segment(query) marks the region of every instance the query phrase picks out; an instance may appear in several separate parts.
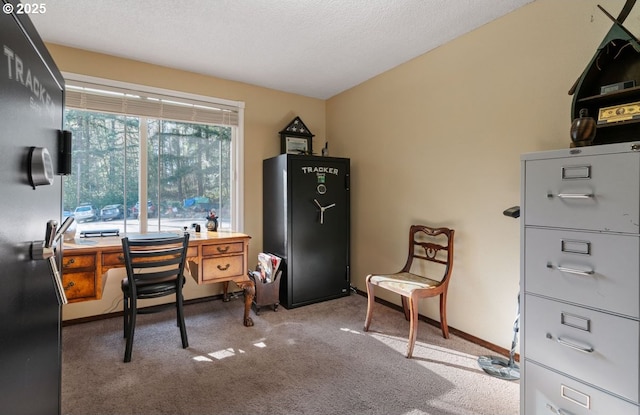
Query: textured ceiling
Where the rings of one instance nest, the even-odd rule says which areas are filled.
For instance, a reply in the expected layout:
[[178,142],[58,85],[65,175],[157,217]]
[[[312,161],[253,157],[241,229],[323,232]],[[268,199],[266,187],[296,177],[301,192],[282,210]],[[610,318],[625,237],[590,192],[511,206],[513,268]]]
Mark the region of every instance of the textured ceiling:
[[193,0],[182,2],[171,0],[57,0],[48,2],[46,13],[30,17],[44,41],[142,61],[317,98],[327,99],[535,0]]

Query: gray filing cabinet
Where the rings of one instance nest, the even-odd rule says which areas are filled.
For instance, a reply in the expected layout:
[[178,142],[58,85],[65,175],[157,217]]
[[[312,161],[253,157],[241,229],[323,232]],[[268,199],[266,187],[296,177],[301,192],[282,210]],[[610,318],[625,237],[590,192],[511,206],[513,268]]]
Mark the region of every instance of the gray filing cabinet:
[[562,415],[639,415],[639,375],[640,353],[639,345],[640,291],[640,143],[623,143],[526,154],[522,156],[521,275],[522,326],[521,331],[521,415],[557,414]]

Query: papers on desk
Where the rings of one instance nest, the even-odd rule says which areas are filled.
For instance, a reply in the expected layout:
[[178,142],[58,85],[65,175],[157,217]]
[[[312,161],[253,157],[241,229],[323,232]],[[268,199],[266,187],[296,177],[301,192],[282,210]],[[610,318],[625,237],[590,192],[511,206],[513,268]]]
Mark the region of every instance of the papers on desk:
[[80,232],[80,237],[83,238],[98,237],[115,236],[119,236],[119,229],[97,229],[95,230],[84,230]]
[[256,281],[259,281],[263,283],[271,283],[275,278],[280,266],[281,258],[275,255],[267,253],[259,253],[258,258],[258,264],[256,268],[256,271],[252,271],[252,274]]

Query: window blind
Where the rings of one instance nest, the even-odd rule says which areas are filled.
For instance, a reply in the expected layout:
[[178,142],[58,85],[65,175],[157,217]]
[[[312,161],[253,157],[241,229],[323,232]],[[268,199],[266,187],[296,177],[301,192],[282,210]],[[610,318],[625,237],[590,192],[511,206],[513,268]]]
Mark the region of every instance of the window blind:
[[175,97],[158,93],[97,84],[82,81],[66,80],[65,107],[70,108],[134,116],[142,116],[177,121],[232,126],[238,126],[239,120],[239,108],[231,105],[221,104],[181,97]]

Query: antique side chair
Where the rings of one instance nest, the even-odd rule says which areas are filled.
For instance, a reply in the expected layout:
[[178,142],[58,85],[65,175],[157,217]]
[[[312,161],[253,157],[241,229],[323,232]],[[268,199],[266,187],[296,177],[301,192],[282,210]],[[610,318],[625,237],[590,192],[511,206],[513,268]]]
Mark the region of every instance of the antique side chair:
[[411,225],[409,233],[409,250],[406,263],[400,271],[390,274],[369,274],[366,278],[368,302],[364,331],[368,331],[371,323],[373,307],[375,301],[374,288],[379,287],[400,294],[406,320],[410,321],[410,328],[406,356],[411,359],[416,339],[418,320],[418,301],[423,298],[440,296],[440,321],[443,338],[449,338],[449,332],[446,317],[446,308],[447,292],[453,264],[453,248],[454,230],[447,228],[432,228],[420,225]]

